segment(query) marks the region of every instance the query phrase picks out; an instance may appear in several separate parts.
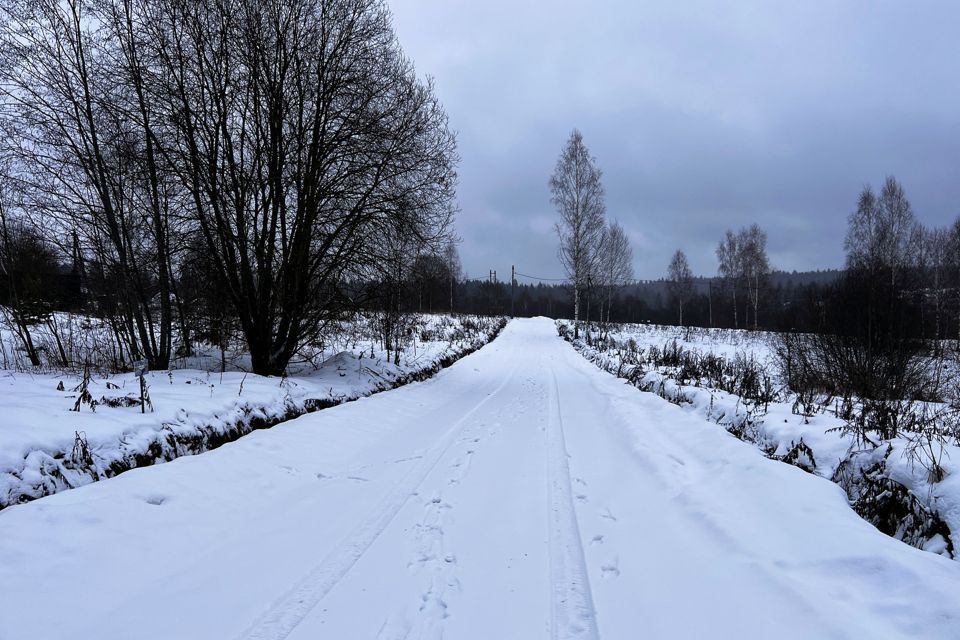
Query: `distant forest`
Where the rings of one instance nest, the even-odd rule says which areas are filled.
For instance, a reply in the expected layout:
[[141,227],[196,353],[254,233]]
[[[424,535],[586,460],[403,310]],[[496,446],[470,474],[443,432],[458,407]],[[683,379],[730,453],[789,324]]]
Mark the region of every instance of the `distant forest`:
[[[454,312],[483,315],[514,315],[518,317],[543,317],[573,319],[573,300],[570,285],[516,282],[512,290],[509,282],[474,279],[453,281],[452,308]],[[822,299],[842,275],[841,269],[803,272],[775,271],[769,274],[761,299],[759,328],[774,330],[802,329],[794,309],[807,307],[810,302]],[[47,313],[54,310],[79,311],[89,308],[91,292],[76,261],[64,264],[51,256],[28,271],[36,301]],[[678,324],[677,311],[670,297],[668,280],[637,281],[614,292],[610,312],[610,322]],[[697,277],[693,281],[693,293],[684,312],[684,324],[693,326],[735,328],[732,300],[722,278]],[[451,311],[451,281],[443,265],[437,261],[428,269],[414,269],[402,292],[402,306],[407,312],[434,313]],[[379,301],[364,294],[367,285],[355,284],[347,287],[358,304],[352,306],[379,312]],[[584,319],[599,321],[600,305],[593,292],[586,291],[583,310]],[[7,279],[0,279],[0,305],[12,305]],[[738,298],[740,327],[743,322],[746,297]]]
[[[517,282],[513,289],[511,306],[511,283],[472,279],[456,284],[455,310],[468,313],[514,315],[520,317],[544,316],[573,319],[573,299],[570,285]],[[762,292],[759,319],[759,328],[777,330],[803,329],[795,325],[803,322],[794,311],[824,297],[828,289],[843,275],[840,269],[802,272],[772,271]],[[670,297],[668,280],[638,281],[620,288],[614,295],[610,311],[610,322],[678,324],[677,310]],[[684,311],[684,324],[693,326],[733,328],[735,324],[732,301],[722,278],[694,278],[693,294]],[[418,311],[435,311],[448,309],[445,284],[439,280],[423,279],[415,285]],[[599,322],[599,302],[587,292],[583,310],[584,317]],[[747,299],[743,296],[738,300],[740,325],[742,328]]]

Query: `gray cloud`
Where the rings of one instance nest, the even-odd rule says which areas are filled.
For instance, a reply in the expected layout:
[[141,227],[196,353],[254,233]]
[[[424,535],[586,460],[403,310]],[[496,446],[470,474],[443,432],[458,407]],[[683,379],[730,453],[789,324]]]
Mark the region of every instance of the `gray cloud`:
[[902,181],[921,221],[931,225],[945,225],[960,213],[960,59],[954,26],[960,23],[960,6],[950,2],[741,1],[632,2],[391,0],[399,39],[421,73],[432,76],[461,143],[460,229],[464,266],[470,274],[507,273],[513,262],[521,272],[551,277],[560,274],[547,182],[559,150],[572,128],[579,127],[605,174],[608,216],[622,222],[633,242],[637,275],[659,278],[675,248],[685,249],[696,272],[715,273],[713,250],[724,229],[758,221],[768,232],[772,262],[784,270],[841,266],[846,217],[864,183],[878,184],[891,172]]

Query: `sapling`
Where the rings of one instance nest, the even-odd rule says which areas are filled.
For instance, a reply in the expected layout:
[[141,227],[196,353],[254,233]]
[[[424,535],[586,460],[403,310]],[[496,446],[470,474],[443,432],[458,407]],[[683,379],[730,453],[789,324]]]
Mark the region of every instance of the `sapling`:
[[141,413],[145,413],[148,406],[153,413],[154,408],[149,392],[149,386],[144,375],[139,377],[140,382],[141,400]]
[[86,404],[90,406],[91,410],[95,413],[97,402],[92,396],[89,390],[89,386],[91,378],[89,365],[85,365],[82,379],[80,383],[74,390],[78,395],[72,411],[79,412],[82,404]]
[[75,431],[75,440],[71,454],[71,458],[74,463],[91,465],[93,462],[92,457],[87,440],[85,432]]

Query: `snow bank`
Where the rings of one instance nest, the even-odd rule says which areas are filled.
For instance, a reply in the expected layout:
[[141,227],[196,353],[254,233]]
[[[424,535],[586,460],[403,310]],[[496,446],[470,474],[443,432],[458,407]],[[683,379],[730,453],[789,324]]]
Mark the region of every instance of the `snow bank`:
[[317,367],[299,366],[293,376],[277,378],[232,371],[222,373],[190,369],[148,373],[145,377],[151,409],[141,414],[139,381],[133,374],[87,375],[85,402],[81,402],[84,374],[0,371],[0,404],[4,409],[3,425],[0,429],[0,509],[116,475],[130,469],[169,461],[181,456],[201,453],[235,440],[255,430],[267,428],[303,414],[427,378],[496,337],[506,321],[470,318],[468,322],[435,317],[426,319],[424,333],[429,339],[403,352],[397,365],[376,345],[343,339],[317,355]]
[[[953,558],[960,552],[960,446],[946,445],[941,463],[946,476],[937,483],[909,451],[908,435],[882,442],[877,446],[863,445],[842,430],[846,422],[837,415],[838,411],[819,407],[807,407],[778,380],[771,348],[772,333],[634,325],[615,326],[605,340],[573,339],[567,323],[557,321],[558,330],[583,357],[600,368],[722,426],[734,436],[757,445],[770,459],[777,459],[838,483],[845,491],[853,509],[885,533],[914,546]],[[736,393],[738,381],[718,374],[709,380],[692,375],[682,364],[675,365],[666,354],[687,351],[685,359],[722,363],[716,369],[729,372],[737,360],[760,379],[750,393]],[[656,366],[657,361],[671,364]]]

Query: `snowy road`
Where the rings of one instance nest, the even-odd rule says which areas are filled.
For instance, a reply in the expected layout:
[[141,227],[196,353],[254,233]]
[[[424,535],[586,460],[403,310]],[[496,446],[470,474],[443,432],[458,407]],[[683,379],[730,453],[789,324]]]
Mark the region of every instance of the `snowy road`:
[[790,466],[767,460],[756,449],[656,396],[639,392],[588,364],[557,336],[551,320],[514,320],[496,341],[433,379],[295,420],[206,454],[148,468],[0,512],[0,639],[87,638],[361,639],[444,638],[458,640],[672,638],[960,638],[960,564],[909,547],[882,535],[850,511],[839,488]]

